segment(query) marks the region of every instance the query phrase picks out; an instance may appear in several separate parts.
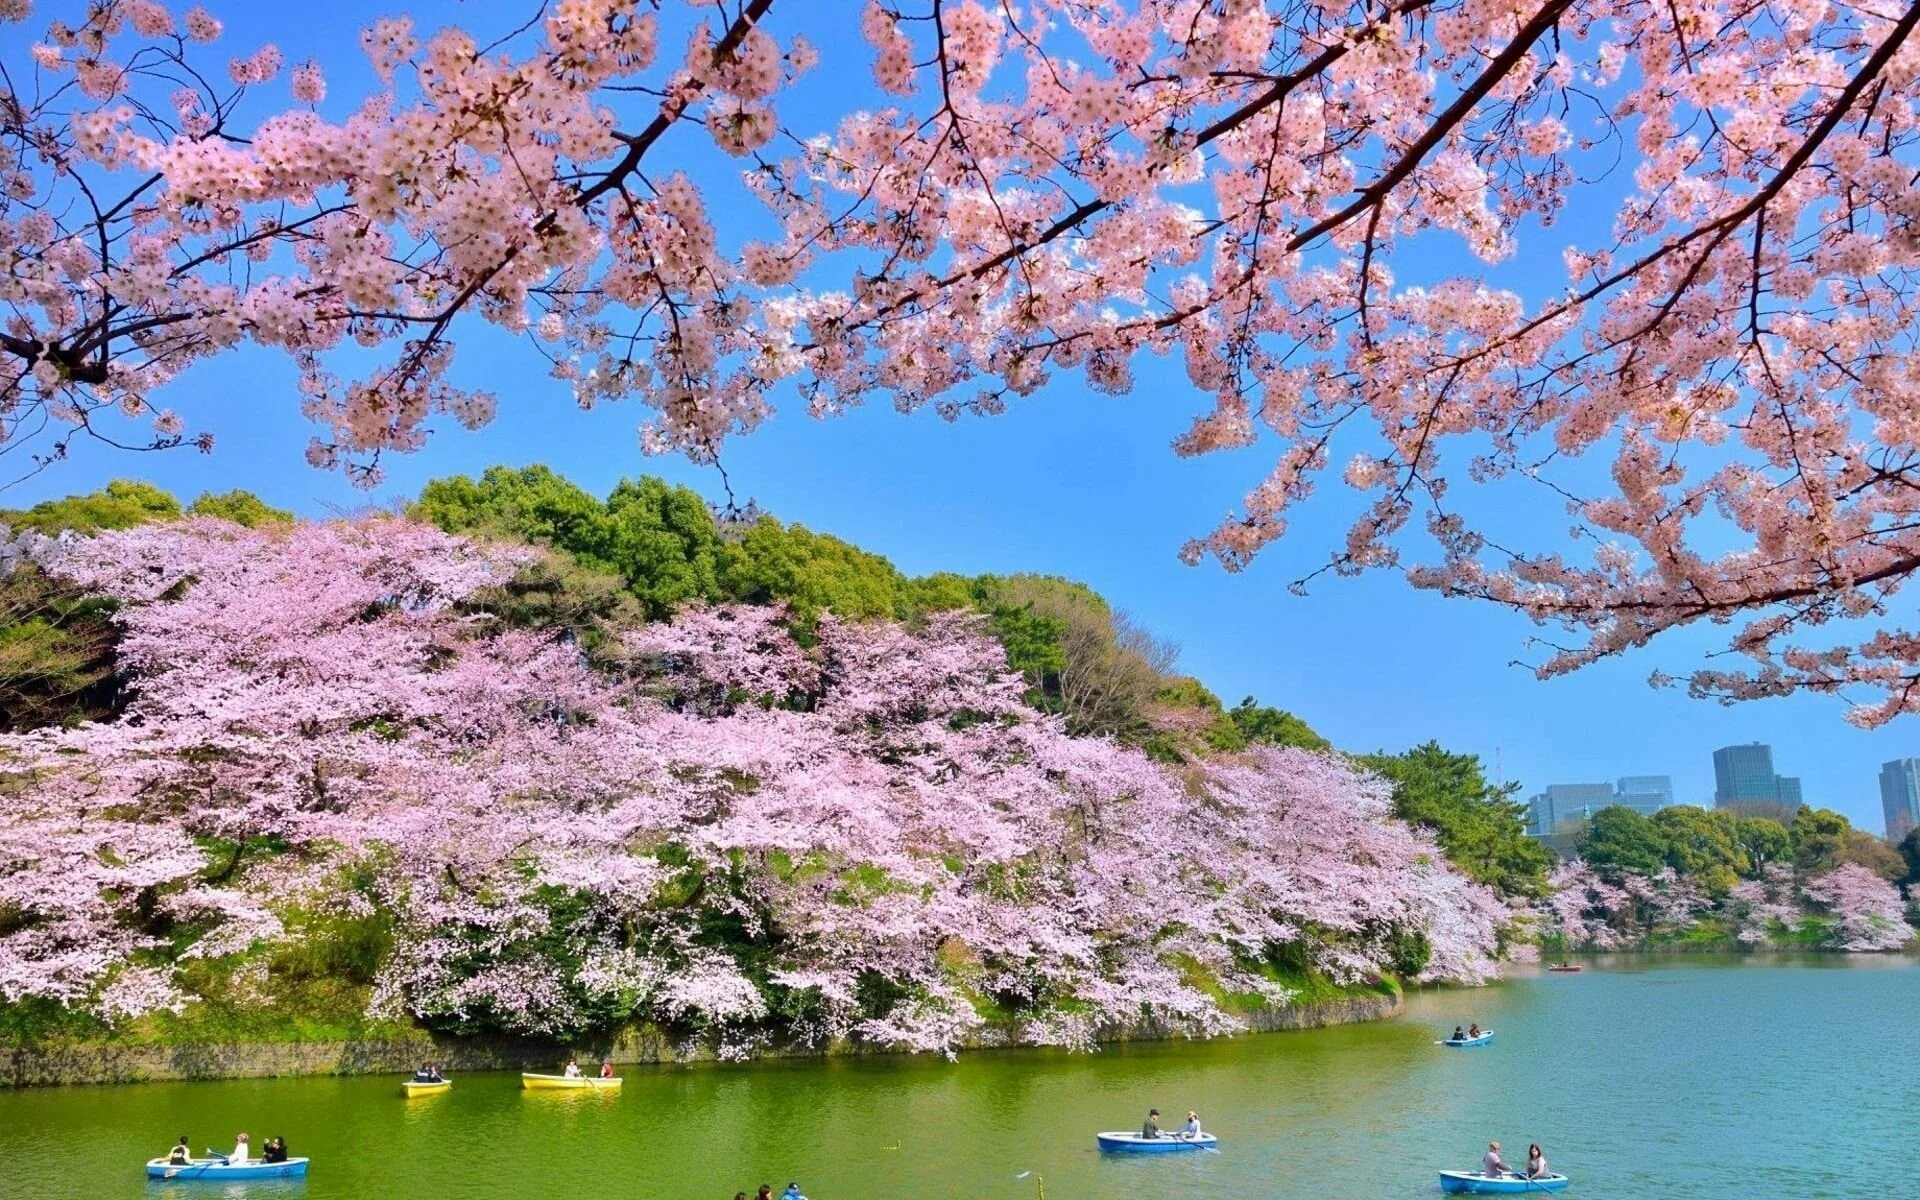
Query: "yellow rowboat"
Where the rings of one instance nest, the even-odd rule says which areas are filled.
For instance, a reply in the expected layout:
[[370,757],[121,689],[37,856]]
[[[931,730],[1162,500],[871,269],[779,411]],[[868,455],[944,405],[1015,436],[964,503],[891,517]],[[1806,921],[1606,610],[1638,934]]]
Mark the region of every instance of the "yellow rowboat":
[[403,1081],[403,1093],[408,1098],[441,1093],[450,1090],[452,1084],[452,1080],[443,1080],[435,1082],[418,1082],[411,1080]]
[[522,1073],[523,1088],[530,1090],[563,1090],[618,1089],[623,1081],[619,1077],[603,1078],[587,1076],[569,1077],[561,1075]]

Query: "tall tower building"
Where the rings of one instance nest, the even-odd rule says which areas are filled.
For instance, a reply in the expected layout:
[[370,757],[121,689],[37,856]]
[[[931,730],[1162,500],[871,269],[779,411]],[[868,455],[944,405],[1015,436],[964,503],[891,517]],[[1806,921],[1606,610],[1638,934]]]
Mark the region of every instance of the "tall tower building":
[[1752,815],[1770,816],[1788,822],[1804,801],[1800,777],[1781,776],[1775,773],[1771,747],[1761,742],[1720,748],[1713,753],[1716,783],[1715,807],[1737,809]]
[[1904,758],[1887,762],[1880,768],[1879,781],[1887,838],[1896,841],[1902,840],[1912,829],[1920,828],[1920,758]]
[[1725,807],[1742,803],[1759,804],[1778,804],[1779,794],[1771,747],[1761,743],[1723,747],[1712,752],[1716,784],[1715,793],[1715,807]]
[[1637,775],[1618,778],[1616,785],[1615,803],[1649,815],[1674,804],[1672,778],[1667,775]]

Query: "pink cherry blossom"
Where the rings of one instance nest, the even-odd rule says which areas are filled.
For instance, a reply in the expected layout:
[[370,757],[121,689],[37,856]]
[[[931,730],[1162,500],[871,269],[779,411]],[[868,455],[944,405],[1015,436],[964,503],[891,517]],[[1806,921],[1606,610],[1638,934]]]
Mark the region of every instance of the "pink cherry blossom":
[[[1183,549],[1237,570],[1284,532],[1336,469],[1364,503],[1322,570],[1401,569],[1416,586],[1484,599],[1565,630],[1541,642],[1540,674],[1569,671],[1697,622],[1726,623],[1743,663],[1687,671],[1691,693],[1738,700],[1801,690],[1844,695],[1862,726],[1920,709],[1920,633],[1892,614],[1919,558],[1913,306],[1920,262],[1915,8],[1601,0],[1397,0],[1384,6],[1176,0],[870,0],[842,14],[784,0],[712,6],[578,0],[468,13],[476,27],[429,30],[398,13],[362,33],[378,93],[330,98],[317,63],[277,83],[281,50],[240,46],[218,88],[221,23],[207,8],[65,0],[38,40],[14,39],[18,145],[4,151],[0,446],[42,436],[64,453],[113,407],[154,423],[143,444],[212,448],[212,434],[156,417],[147,397],[203,360],[244,345],[287,354],[299,373],[312,462],[376,484],[382,455],[414,451],[446,420],[483,426],[499,403],[455,350],[479,325],[534,339],[583,406],[630,397],[648,408],[641,445],[707,459],[794,397],[823,417],[873,398],[953,416],[997,413],[1052,382],[1124,394],[1149,355],[1175,362],[1203,406],[1173,445],[1183,455],[1264,446],[1272,465],[1233,514]],[[1566,546],[1512,527],[1515,494],[1564,507],[1576,534]],[[874,84],[796,106],[792,85],[819,63]]]

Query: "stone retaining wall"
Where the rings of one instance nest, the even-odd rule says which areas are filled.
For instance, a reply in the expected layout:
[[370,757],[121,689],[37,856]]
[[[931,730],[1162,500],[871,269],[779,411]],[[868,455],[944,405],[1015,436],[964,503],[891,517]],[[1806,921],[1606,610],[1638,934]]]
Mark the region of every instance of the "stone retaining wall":
[[[439,1038],[424,1033],[409,1037],[330,1042],[160,1045],[99,1043],[44,1047],[0,1048],[0,1087],[327,1075],[391,1074],[408,1072],[425,1060],[438,1061],[450,1073],[496,1070],[552,1069],[566,1058],[570,1048],[551,1042],[472,1038]],[[1374,1021],[1397,1015],[1403,1005],[1398,997],[1369,995],[1248,1015],[1243,1018],[1255,1031],[1268,1032]],[[711,1046],[677,1045],[656,1030],[625,1032],[612,1042],[576,1046],[584,1061],[607,1057],[616,1063],[689,1064],[715,1060]],[[763,1047],[757,1057],[800,1057],[888,1052],[846,1042],[823,1048],[803,1045]],[[1163,1029],[1147,1025],[1102,1031],[1100,1040],[1111,1042],[1161,1040],[1171,1036]],[[979,1045],[1005,1045],[1011,1040],[1002,1032],[991,1032]]]

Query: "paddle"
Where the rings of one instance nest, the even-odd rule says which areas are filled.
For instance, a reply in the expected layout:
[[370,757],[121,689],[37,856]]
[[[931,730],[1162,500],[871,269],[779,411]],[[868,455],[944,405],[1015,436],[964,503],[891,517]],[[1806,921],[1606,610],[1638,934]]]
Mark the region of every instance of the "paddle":
[[[1037,1200],[1045,1200],[1044,1183],[1044,1176],[1034,1176],[1036,1180],[1037,1194]],[[1023,1179],[1035,1174],[1030,1170],[1021,1172],[1014,1177],[1017,1179]]]

